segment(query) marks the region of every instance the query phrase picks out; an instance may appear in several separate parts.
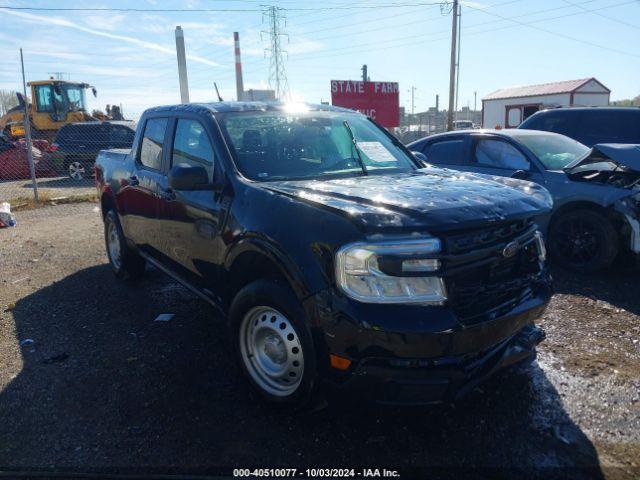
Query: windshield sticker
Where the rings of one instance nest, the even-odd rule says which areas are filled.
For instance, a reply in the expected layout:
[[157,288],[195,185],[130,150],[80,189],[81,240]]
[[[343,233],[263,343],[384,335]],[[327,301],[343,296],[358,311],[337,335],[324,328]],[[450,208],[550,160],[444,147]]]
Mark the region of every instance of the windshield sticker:
[[397,161],[393,155],[389,151],[381,142],[374,141],[366,142],[362,142],[358,142],[358,146],[363,153],[372,161],[378,163],[396,162]]

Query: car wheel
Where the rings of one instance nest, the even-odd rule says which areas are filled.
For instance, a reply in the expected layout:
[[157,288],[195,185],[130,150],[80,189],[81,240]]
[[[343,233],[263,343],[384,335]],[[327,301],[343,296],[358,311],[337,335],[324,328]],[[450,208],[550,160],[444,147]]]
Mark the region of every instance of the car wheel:
[[114,210],[109,210],[105,216],[104,221],[104,228],[106,248],[111,268],[118,279],[134,279],[139,277],[144,273],[146,260],[129,248],[124,238],[118,216]]
[[229,317],[232,342],[238,363],[251,384],[263,398],[272,403],[300,408],[312,405],[317,390],[315,350],[309,329],[306,314],[293,292],[287,287],[273,280],[258,280],[241,289],[232,302]]
[[617,257],[618,251],[618,235],[614,227],[606,217],[597,212],[584,209],[579,209],[563,214],[552,222],[549,233],[549,243],[550,253],[554,261],[569,269],[585,273],[592,273],[609,267]]
[[70,178],[74,180],[81,180],[85,177],[86,173],[85,167],[81,162],[73,161],[68,164],[67,171]]

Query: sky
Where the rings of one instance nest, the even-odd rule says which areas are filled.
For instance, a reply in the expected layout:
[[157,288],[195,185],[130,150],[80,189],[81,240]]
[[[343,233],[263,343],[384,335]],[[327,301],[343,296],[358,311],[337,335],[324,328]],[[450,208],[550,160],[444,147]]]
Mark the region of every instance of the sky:
[[[88,94],[90,108],[104,109],[106,104],[122,104],[126,118],[137,118],[144,109],[155,105],[180,103],[174,31],[177,24],[184,30],[191,101],[215,101],[213,82],[217,82],[224,100],[235,100],[233,31],[240,33],[245,89],[269,87],[269,26],[262,11],[265,4],[278,6],[283,19],[281,41],[291,99],[316,103],[330,100],[330,80],[361,79],[361,65],[367,64],[371,81],[399,81],[400,104],[411,112],[411,87],[415,87],[415,112],[435,106],[435,96],[440,95],[440,109],[447,106],[449,76],[451,16],[433,0],[219,0],[140,0],[136,1],[0,0],[0,6],[43,8],[135,8],[148,11],[81,11],[0,9],[0,51],[4,52],[0,68],[0,89],[21,89],[19,47],[24,48],[26,80],[46,79],[55,72],[62,72],[65,79],[90,83],[98,89],[97,99]],[[481,97],[500,88],[590,77],[595,77],[612,91],[611,100],[635,97],[640,91],[640,0],[462,0],[460,71],[458,105],[481,108]],[[214,9],[227,11],[192,11],[196,9]]]

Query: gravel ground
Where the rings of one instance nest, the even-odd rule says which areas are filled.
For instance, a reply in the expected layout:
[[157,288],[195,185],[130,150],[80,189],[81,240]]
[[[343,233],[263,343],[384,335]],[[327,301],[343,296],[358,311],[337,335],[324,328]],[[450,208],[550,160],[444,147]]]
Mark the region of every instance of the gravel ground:
[[[240,378],[225,349],[222,324],[207,305],[159,273],[151,271],[137,284],[116,282],[106,263],[100,219],[94,204],[76,204],[19,212],[17,228],[0,230],[0,468],[90,470],[135,467],[188,471],[224,466],[343,466],[352,465],[510,468],[522,475],[547,466],[564,478],[640,478],[640,300],[636,273],[579,277],[555,270],[557,293],[541,323],[549,336],[540,348],[538,363],[525,372],[507,373],[486,383],[455,406],[401,409],[347,406],[336,403],[321,411],[303,414],[274,410],[262,404]],[[153,322],[154,317],[166,311],[177,314],[170,322]]]

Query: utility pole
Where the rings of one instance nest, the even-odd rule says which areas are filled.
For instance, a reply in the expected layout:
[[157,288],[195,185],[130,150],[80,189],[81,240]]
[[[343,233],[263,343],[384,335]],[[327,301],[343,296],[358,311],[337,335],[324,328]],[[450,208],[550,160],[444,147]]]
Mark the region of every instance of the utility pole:
[[368,71],[367,66],[368,65],[364,64],[361,69],[362,71],[362,80],[363,82],[367,82],[368,80]]
[[29,101],[27,95],[24,67],[23,52],[21,47],[20,50],[20,55],[22,74],[24,102],[24,124],[26,143],[27,156],[34,195],[35,203],[38,204],[39,202],[38,190],[35,172],[35,167],[33,157],[31,131],[31,126],[29,112]]
[[180,26],[177,26],[175,30],[175,35],[178,69],[180,90],[181,102],[184,104],[189,103],[189,92],[187,72],[186,61],[184,37],[184,33]]
[[453,119],[455,94],[456,74],[456,62],[457,56],[456,52],[457,48],[458,27],[458,23],[457,19],[458,15],[458,0],[453,0],[452,17],[452,28],[451,47],[450,70],[449,95],[449,106],[447,114],[447,131],[453,130]]
[[439,114],[439,94],[436,94],[435,105],[434,127],[436,133],[438,132]]
[[459,92],[460,64],[461,40],[461,6],[460,4],[458,14],[458,30],[457,49],[456,72],[456,76],[455,99],[455,119],[458,119],[457,114],[458,116],[459,104],[458,106]]
[[237,100],[240,101],[244,100],[244,89],[243,82],[242,67],[240,49],[239,33],[234,31],[234,38],[235,60],[236,82],[237,96]]
[[411,110],[412,118],[415,113],[415,101],[414,103],[415,97],[415,92],[416,88],[415,86],[411,86]]
[[474,112],[477,111],[477,91],[474,91]]
[[289,96],[289,87],[284,67],[283,54],[287,53],[280,47],[280,36],[286,36],[286,33],[281,32],[281,26],[283,20],[280,8],[275,6],[269,6],[264,13],[268,19],[269,31],[264,33],[268,33],[270,37],[270,46],[267,50],[270,55],[269,84],[275,91],[277,100],[287,100]]

